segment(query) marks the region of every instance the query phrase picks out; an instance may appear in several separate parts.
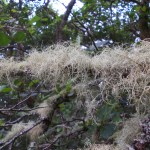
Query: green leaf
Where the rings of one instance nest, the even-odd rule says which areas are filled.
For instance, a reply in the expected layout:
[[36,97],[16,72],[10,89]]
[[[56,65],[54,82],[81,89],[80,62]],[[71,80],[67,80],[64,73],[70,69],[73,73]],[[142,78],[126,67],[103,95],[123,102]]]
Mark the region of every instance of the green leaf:
[[140,6],[136,6],[135,9],[138,13],[139,12],[141,7]]
[[43,101],[48,99],[48,98],[52,96],[53,95],[49,94],[45,96],[41,99]]
[[48,18],[42,18],[42,21],[48,21]]
[[59,92],[60,94],[61,90],[60,84],[56,84],[56,85],[55,89],[58,94]]
[[0,92],[1,93],[10,93],[8,92],[12,91],[12,89],[8,87],[5,87],[1,89]]
[[66,86],[66,92],[69,93],[70,92],[72,88],[72,84],[71,83],[67,83]]
[[11,13],[12,12],[14,13],[18,11],[15,9],[11,9]]
[[111,107],[107,104],[106,103],[104,104],[99,108],[97,110],[96,114],[97,118],[101,121],[105,121],[110,119],[110,115],[112,111],[112,107]]
[[0,119],[0,126],[3,126],[5,124],[4,121]]
[[41,27],[42,26],[41,22],[37,21],[36,24],[37,27]]
[[66,91],[68,94],[71,90],[72,88],[72,82],[70,81],[68,81],[66,85]]
[[17,86],[20,86],[23,82],[22,83],[19,79],[15,79],[17,80],[14,80],[14,84]]
[[113,134],[116,130],[116,126],[113,124],[109,124],[105,125],[102,127],[101,128],[100,134],[101,138],[106,139],[107,139],[111,136],[113,135]]
[[65,110],[65,106],[63,102],[62,104],[59,105],[61,111],[64,111]]
[[120,117],[120,113],[116,112],[114,112],[114,116],[112,118],[112,122],[114,123],[118,123],[122,121],[122,118]]
[[26,34],[24,32],[20,31],[18,31],[18,32],[14,34],[13,39],[15,42],[20,42],[24,40]]
[[6,46],[10,43],[10,39],[9,36],[4,33],[5,32],[0,31],[0,46]]
[[36,31],[34,27],[32,25],[29,29],[29,33],[32,34]]
[[34,16],[30,21],[29,23],[32,24],[40,20],[41,18],[38,16]]
[[143,6],[142,9],[143,12],[146,12],[147,9],[146,6]]
[[40,80],[35,80],[37,79],[33,80],[29,83],[29,87],[31,87],[40,82],[38,81]]

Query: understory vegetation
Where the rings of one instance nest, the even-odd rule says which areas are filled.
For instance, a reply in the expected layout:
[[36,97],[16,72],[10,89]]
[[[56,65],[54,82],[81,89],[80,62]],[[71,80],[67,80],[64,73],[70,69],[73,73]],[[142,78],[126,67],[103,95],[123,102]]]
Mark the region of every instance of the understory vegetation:
[[102,149],[123,150],[128,149],[145,150],[150,148],[150,90],[150,42],[144,40],[131,48],[122,48],[121,46],[110,48],[106,48],[100,53],[93,56],[85,51],[81,50],[79,46],[72,44],[68,45],[64,44],[57,44],[46,48],[40,52],[35,50],[25,56],[24,60],[19,61],[14,58],[0,60],[0,108],[0,149],[36,150],[34,149],[45,150],[84,149],[100,150]]

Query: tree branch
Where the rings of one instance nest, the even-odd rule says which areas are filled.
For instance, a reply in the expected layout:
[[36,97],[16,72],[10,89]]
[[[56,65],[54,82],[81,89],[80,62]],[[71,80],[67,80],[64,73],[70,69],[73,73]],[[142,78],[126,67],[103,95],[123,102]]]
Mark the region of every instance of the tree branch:
[[[83,133],[87,130],[84,126],[83,128],[76,130],[65,135],[63,134],[61,134],[54,138],[54,140],[49,144],[44,144],[40,146],[44,149],[42,150],[48,150],[61,138],[68,138],[69,137],[78,135]],[[43,148],[44,147],[46,148]]]
[[93,37],[88,28],[83,25],[85,24],[83,24],[75,17],[76,20],[81,26],[82,27],[86,30],[87,33],[94,46],[96,50],[97,52],[98,50],[98,49],[94,41]]
[[132,2],[138,4],[139,5],[143,4],[142,3],[136,0],[123,0],[127,2]]
[[20,132],[12,138],[9,140],[5,142],[0,143],[0,145],[4,145],[0,147],[0,150],[1,150],[15,141],[16,139],[25,134],[35,127],[41,123],[42,123],[45,118],[41,118],[43,119],[39,119],[41,120],[36,123],[31,127],[30,128]]
[[63,17],[60,24],[57,29],[57,33],[56,36],[57,42],[61,42],[63,39],[63,34],[62,36],[63,33],[62,32],[65,25],[67,21],[73,7],[76,2],[76,0],[71,0],[67,7],[67,9],[64,15],[63,16]]

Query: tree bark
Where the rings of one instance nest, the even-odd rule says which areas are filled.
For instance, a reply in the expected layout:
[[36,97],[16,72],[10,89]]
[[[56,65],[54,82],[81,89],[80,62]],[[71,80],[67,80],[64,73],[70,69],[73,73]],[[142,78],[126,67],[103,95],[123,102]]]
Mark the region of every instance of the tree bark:
[[[150,38],[150,28],[148,24],[149,22],[149,16],[148,16],[150,12],[149,10],[150,8],[149,9],[149,4],[148,0],[143,0],[141,3],[141,8],[139,14],[138,26],[139,28],[140,33],[140,37],[142,40],[148,38]],[[142,8],[144,8],[145,6],[145,10],[143,12]]]
[[56,33],[56,38],[57,42],[62,42],[63,40],[63,29],[67,22],[69,16],[73,7],[76,2],[76,0],[71,0],[67,7],[67,9],[62,18],[60,25],[58,25]]

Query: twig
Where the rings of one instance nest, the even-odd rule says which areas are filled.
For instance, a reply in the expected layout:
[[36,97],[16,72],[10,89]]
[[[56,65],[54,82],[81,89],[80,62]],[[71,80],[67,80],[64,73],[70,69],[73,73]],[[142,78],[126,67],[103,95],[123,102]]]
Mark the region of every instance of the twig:
[[57,136],[50,144],[45,144],[48,146],[43,149],[44,150],[49,150],[51,146],[52,146],[61,138],[66,138],[71,136],[75,136],[77,134],[78,135],[83,133],[87,130],[86,129],[85,127],[82,128],[77,130],[73,132],[71,132],[68,134],[64,135],[62,134]]
[[11,139],[6,142],[5,142],[1,144],[5,144],[4,145],[0,147],[0,150],[1,150],[15,141],[16,139],[25,134],[35,127],[41,123],[42,123],[45,118],[42,118],[41,120],[36,123],[31,127],[30,128],[23,131],[22,131],[15,136]]
[[0,109],[0,113],[2,111],[16,111],[20,112],[24,111],[22,112],[26,111],[30,111],[34,110],[48,107],[49,106],[44,106],[42,107],[37,107],[30,109],[20,109],[22,108],[18,109],[14,109],[10,108],[6,109]]
[[[87,33],[90,38],[90,39],[92,42],[97,52],[98,50],[98,49],[94,41],[93,37],[89,31],[89,29],[88,28],[84,26],[85,25],[81,23],[78,19],[78,17],[77,19],[71,11],[70,13],[76,20],[81,26],[82,27],[86,30]],[[62,4],[66,9],[68,7],[63,4],[65,3],[62,3],[58,0],[57,1]],[[75,25],[75,27],[79,29],[80,28]],[[79,30],[84,31],[82,29]],[[73,24],[74,24],[74,23],[73,22]]]
[[10,122],[6,122],[4,126],[4,127],[9,126],[15,124],[19,122],[26,117],[28,117],[34,114],[30,114],[22,116],[14,121]]
[[28,97],[23,100],[12,107],[11,106],[10,110],[15,108],[21,104],[22,104],[27,101],[31,96],[32,98],[32,94],[36,91],[37,88],[38,90],[38,88],[41,84],[42,83],[38,84],[37,86],[34,91],[31,92]]

